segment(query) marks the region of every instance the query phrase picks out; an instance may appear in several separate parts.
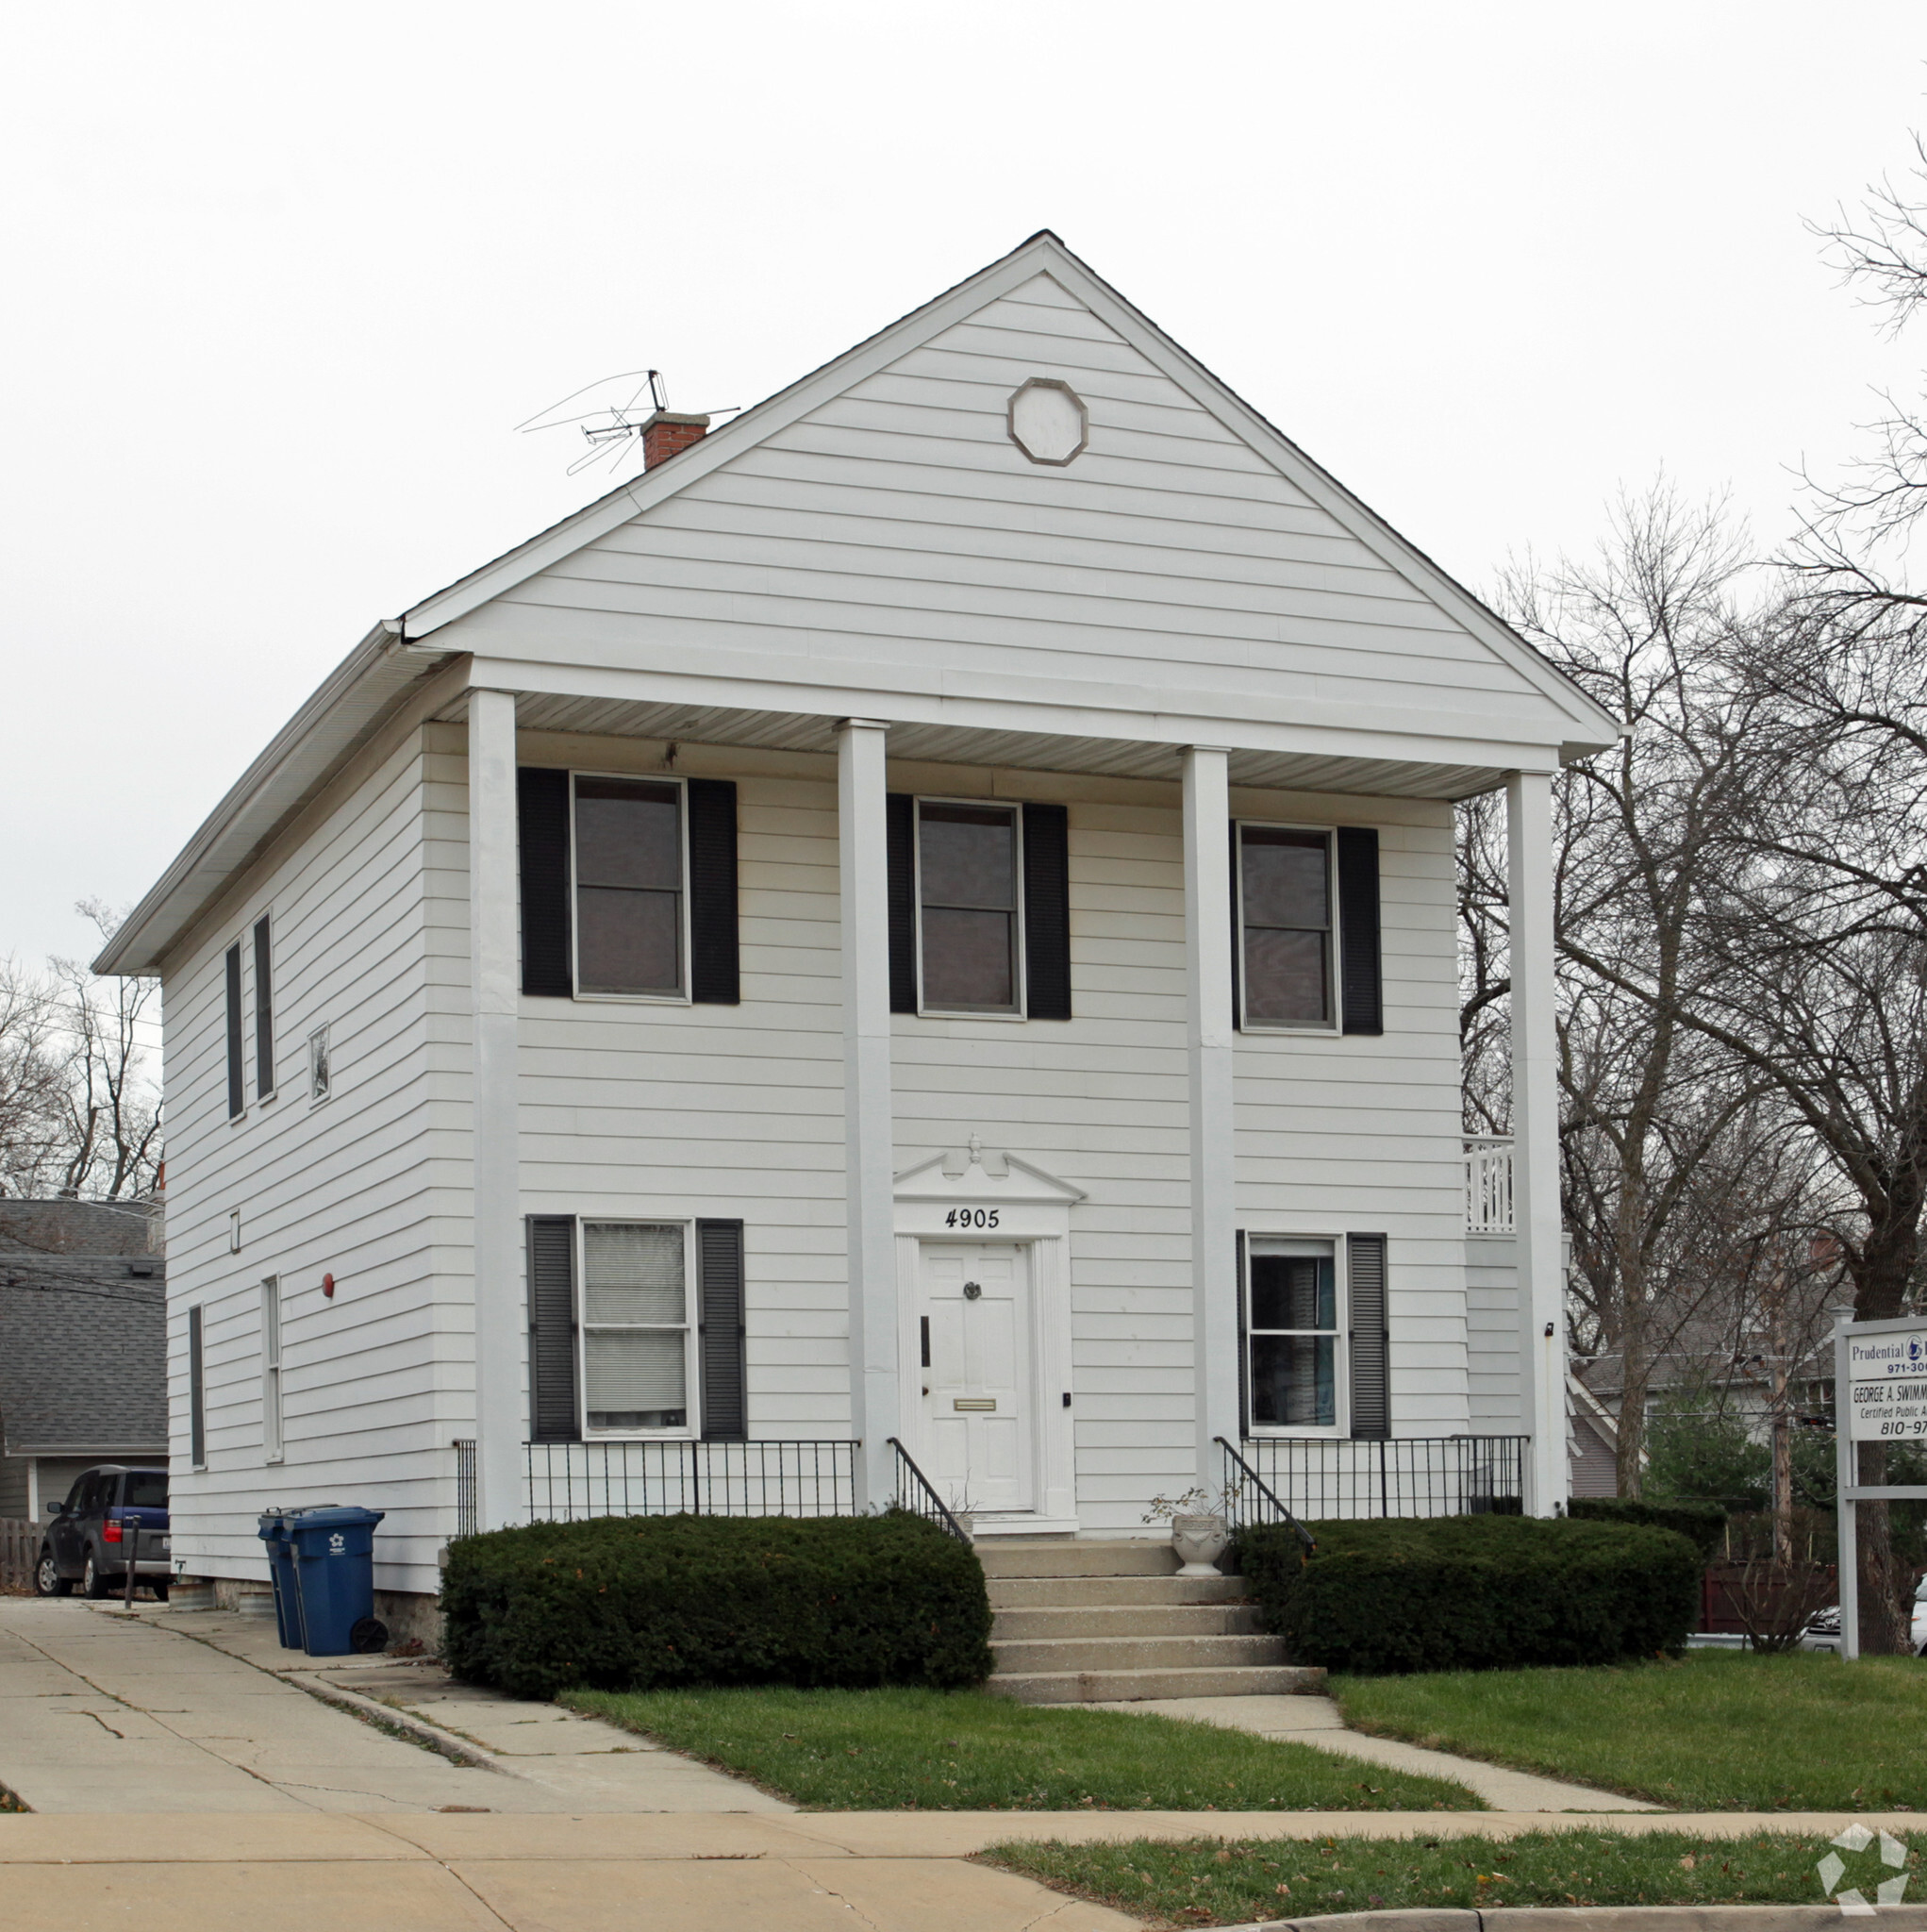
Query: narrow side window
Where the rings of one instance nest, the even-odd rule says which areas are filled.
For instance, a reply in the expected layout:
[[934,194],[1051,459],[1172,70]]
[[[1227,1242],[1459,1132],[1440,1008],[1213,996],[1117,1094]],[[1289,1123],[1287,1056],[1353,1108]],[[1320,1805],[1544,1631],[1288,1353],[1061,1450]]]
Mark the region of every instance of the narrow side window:
[[1011,1012],[1020,1010],[1017,823],[1015,808],[920,801],[918,847],[922,1000],[926,1010]]
[[691,1329],[686,1277],[687,1229],[682,1224],[584,1223],[581,1315],[585,1421],[590,1431],[634,1432],[689,1427]]
[[282,1392],[281,1307],[278,1277],[269,1277],[261,1283],[261,1331],[263,1436],[264,1459],[269,1462],[282,1461],[284,1451]]
[[227,1110],[230,1120],[241,1117],[245,1108],[242,1002],[242,970],[241,946],[238,943],[227,949],[224,960],[224,991],[225,1060]]
[[1247,1241],[1249,1384],[1249,1409],[1252,1424],[1262,1427],[1335,1428],[1337,1423],[1338,1321],[1335,1243],[1329,1241],[1252,1236]]
[[308,1036],[309,1077],[310,1098],[315,1101],[326,1100],[331,1091],[331,1070],[329,1028],[324,1025]]
[[272,1097],[276,1089],[274,1067],[273,974],[270,917],[265,916],[256,923],[253,933],[254,993],[256,1038],[257,1098],[263,1100]]
[[680,785],[578,775],[574,781],[575,989],[578,993],[674,995],[684,991],[682,791]]
[[206,1452],[204,1359],[202,1308],[197,1304],[187,1310],[190,1441],[190,1460],[194,1468],[206,1467]]
[[1332,1023],[1330,837],[1323,831],[1246,824],[1239,826],[1240,979],[1243,1024],[1324,1026]]

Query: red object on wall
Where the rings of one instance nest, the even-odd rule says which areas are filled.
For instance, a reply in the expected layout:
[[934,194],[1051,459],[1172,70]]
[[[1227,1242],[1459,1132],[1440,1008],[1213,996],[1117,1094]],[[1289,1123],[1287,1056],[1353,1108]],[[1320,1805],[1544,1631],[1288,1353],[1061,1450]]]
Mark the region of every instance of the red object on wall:
[[324,1297],[331,1299],[335,1292],[335,1280],[331,1273],[324,1275],[322,1285]]

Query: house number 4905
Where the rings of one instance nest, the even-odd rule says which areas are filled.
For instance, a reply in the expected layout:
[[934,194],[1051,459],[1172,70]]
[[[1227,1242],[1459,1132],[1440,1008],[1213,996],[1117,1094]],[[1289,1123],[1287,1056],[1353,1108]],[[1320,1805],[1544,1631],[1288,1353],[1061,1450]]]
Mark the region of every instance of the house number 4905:
[[995,1229],[999,1224],[999,1210],[979,1208],[953,1209],[946,1214],[945,1227],[980,1228]]

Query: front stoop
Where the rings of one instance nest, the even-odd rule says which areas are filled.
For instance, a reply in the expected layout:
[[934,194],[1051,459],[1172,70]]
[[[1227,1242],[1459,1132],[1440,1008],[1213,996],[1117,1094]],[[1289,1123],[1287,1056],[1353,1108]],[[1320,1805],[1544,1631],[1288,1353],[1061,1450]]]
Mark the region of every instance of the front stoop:
[[1321,1694],[1325,1672],[1287,1663],[1281,1640],[1262,1633],[1238,1577],[1181,1577],[1171,1546],[1147,1540],[1104,1542],[1065,1540],[977,1546],[995,1618],[990,1643],[997,1664],[986,1689],[1025,1703],[1053,1704],[1238,1695]]

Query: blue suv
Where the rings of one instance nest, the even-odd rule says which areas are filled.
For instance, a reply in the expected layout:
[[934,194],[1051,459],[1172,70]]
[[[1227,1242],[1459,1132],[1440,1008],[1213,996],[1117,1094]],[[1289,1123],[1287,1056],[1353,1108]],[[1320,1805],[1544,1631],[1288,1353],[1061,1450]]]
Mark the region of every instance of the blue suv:
[[65,1596],[78,1583],[85,1597],[99,1598],[125,1591],[130,1561],[137,1586],[149,1587],[159,1600],[166,1601],[171,1568],[167,1471],[100,1464],[78,1476],[65,1500],[58,1504],[47,1525],[35,1571],[36,1591],[42,1596]]

